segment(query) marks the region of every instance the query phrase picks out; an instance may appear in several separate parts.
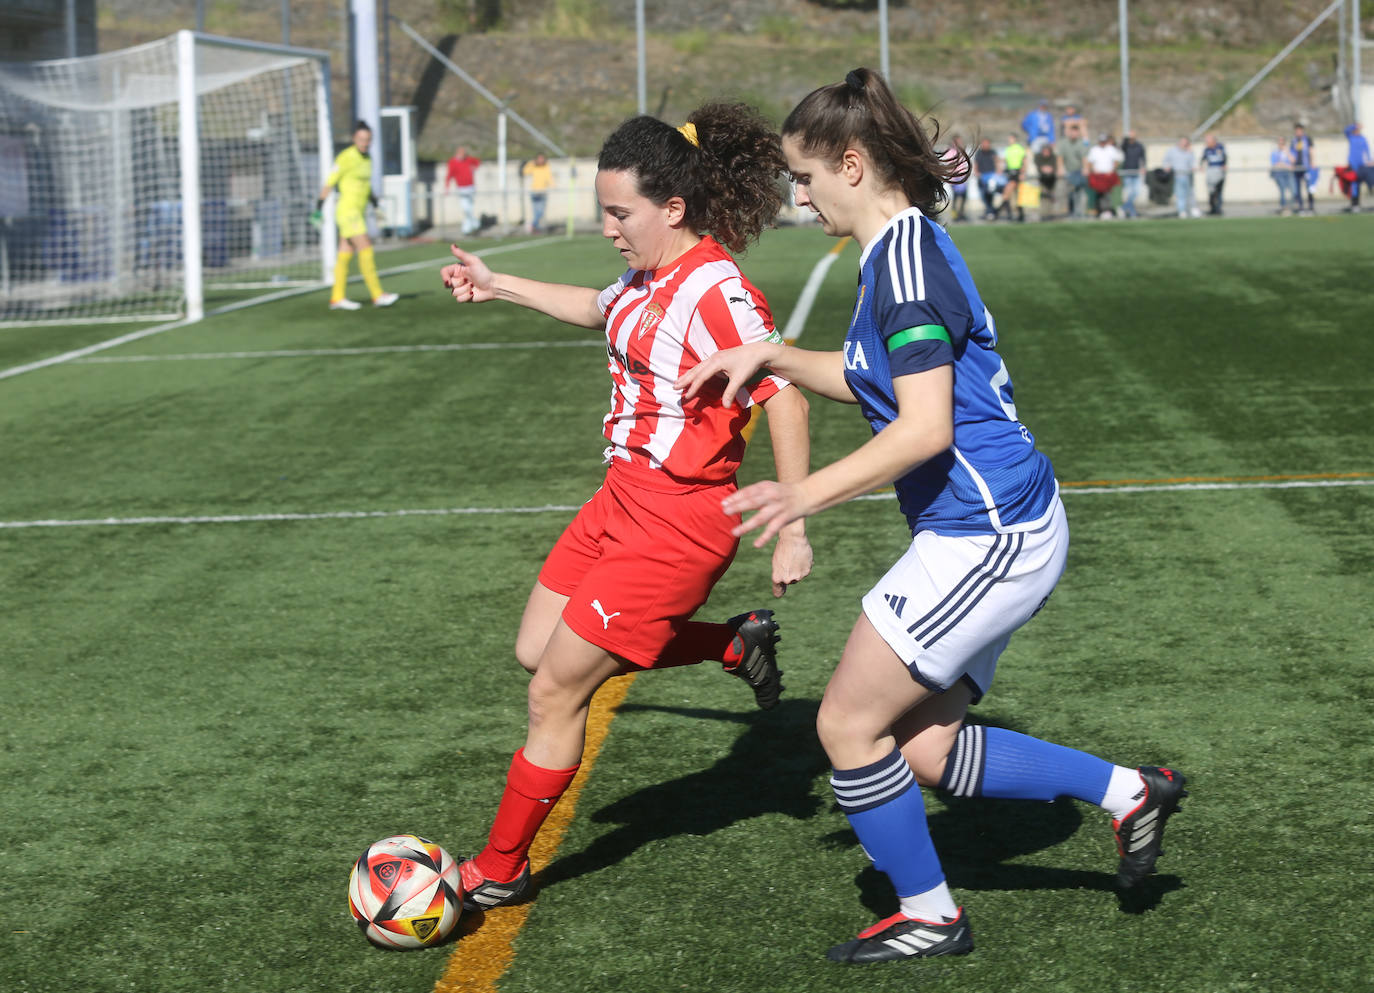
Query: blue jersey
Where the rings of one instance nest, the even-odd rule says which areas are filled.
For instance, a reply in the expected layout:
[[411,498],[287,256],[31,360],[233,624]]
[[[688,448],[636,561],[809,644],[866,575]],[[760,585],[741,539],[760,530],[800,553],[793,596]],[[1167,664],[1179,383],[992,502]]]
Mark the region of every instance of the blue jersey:
[[951,448],[912,470],[894,483],[900,504],[912,530],[955,535],[1005,533],[1039,528],[1055,506],[1058,488],[1049,459],[1036,448],[1032,434],[1018,421],[1008,369],[995,351],[996,328],[955,246],[944,230],[913,207],[899,213],[865,249],[861,260],[858,299],[844,345],[845,377],[875,435],[898,416],[892,378],[954,364],[954,441]]

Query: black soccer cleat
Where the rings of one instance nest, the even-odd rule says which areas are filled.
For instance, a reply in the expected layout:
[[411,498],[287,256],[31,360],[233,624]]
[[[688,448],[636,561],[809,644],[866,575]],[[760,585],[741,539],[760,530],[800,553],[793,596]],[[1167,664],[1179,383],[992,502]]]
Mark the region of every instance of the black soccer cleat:
[[459,871],[462,888],[462,905],[464,910],[470,912],[519,903],[528,899],[532,888],[529,861],[525,862],[520,874],[511,882],[499,882],[486,879],[472,858],[460,863]]
[[1119,821],[1112,821],[1120,859],[1116,879],[1118,887],[1133,888],[1154,872],[1156,860],[1162,855],[1161,845],[1165,825],[1169,817],[1180,809],[1179,801],[1188,794],[1184,787],[1187,778],[1176,770],[1154,767],[1139,767],[1138,771],[1144,783],[1143,797],[1135,808]]
[[974,950],[971,932],[965,912],[960,907],[958,916],[952,921],[939,923],[906,917],[899,912],[860,933],[857,939],[832,947],[826,955],[830,961],[851,964],[859,964],[908,958],[966,954]]
[[743,679],[753,688],[758,706],[765,711],[777,705],[783,687],[780,678],[783,672],[777,666],[776,649],[780,636],[771,610],[761,609],[731,618],[727,623],[735,628],[736,634],[730,648],[740,656],[735,662],[722,663],[726,671]]

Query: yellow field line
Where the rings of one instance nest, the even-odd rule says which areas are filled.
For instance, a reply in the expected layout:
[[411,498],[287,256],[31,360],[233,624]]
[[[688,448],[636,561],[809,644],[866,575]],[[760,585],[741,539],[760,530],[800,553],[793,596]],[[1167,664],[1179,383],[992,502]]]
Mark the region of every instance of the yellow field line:
[[[448,960],[443,974],[434,987],[435,993],[495,993],[498,981],[514,959],[513,943],[525,922],[532,905],[526,903],[463,916],[459,924],[462,934]],[[596,694],[591,705],[581,766],[571,785],[550,814],[529,852],[532,870],[537,874],[551,862],[574,815],[581,789],[594,766],[597,755],[608,733],[611,721],[635,677],[631,674],[610,680]]]

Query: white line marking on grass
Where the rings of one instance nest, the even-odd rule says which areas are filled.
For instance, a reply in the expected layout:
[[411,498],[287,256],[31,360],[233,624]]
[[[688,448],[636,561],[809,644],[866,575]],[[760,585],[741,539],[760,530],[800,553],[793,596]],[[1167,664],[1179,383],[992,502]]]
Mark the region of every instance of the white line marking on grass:
[[605,348],[605,339],[590,340],[431,344],[288,350],[135,355],[90,357],[73,360],[75,364],[101,364],[200,360],[353,356],[390,353],[449,352],[476,350],[536,349],[575,347]]
[[784,340],[790,343],[796,341],[802,334],[805,324],[825,277],[849,239],[845,238],[839,241],[816,263],[807,280],[782,333]]
[[[579,510],[580,504],[548,504],[539,506],[446,508],[324,512],[272,513],[230,515],[161,516],[85,519],[58,519],[19,521],[0,521],[0,529],[192,524],[235,524],[244,523],[488,515],[521,515],[547,513],[571,513]],[[1227,490],[1258,490],[1374,486],[1374,479],[1357,479],[1308,481],[1216,483],[1105,486],[1061,489],[1061,493],[1072,496],[1128,493]],[[895,499],[895,493],[888,491],[855,497],[856,501],[883,501]]]
[[151,516],[147,517],[24,521],[0,521],[0,529],[113,526],[184,524],[230,524],[287,521],[340,520],[352,519],[513,514],[517,515],[556,512],[575,512],[581,505],[544,505],[542,506],[497,508],[485,507],[420,509],[406,509],[387,511],[355,511],[284,513],[204,516]]
[[[183,319],[136,331],[38,361],[0,371],[0,380],[79,359],[92,354],[195,323]],[[250,307],[320,291],[328,284],[321,283],[283,290],[218,307],[206,313],[206,318],[229,313]],[[521,250],[559,240],[554,236],[477,251],[473,254],[483,257]],[[380,275],[390,275],[438,265],[446,259],[420,261],[383,270]]]

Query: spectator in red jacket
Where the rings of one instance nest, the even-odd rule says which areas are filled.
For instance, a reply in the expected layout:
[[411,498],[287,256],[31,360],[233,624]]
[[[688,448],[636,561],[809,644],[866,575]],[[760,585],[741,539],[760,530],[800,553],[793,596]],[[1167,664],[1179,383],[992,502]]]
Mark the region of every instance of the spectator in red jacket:
[[481,160],[469,154],[465,146],[459,146],[449,161],[445,181],[445,193],[451,185],[456,186],[462,215],[462,235],[469,235],[479,230],[480,226],[475,209],[475,170],[481,164]]

